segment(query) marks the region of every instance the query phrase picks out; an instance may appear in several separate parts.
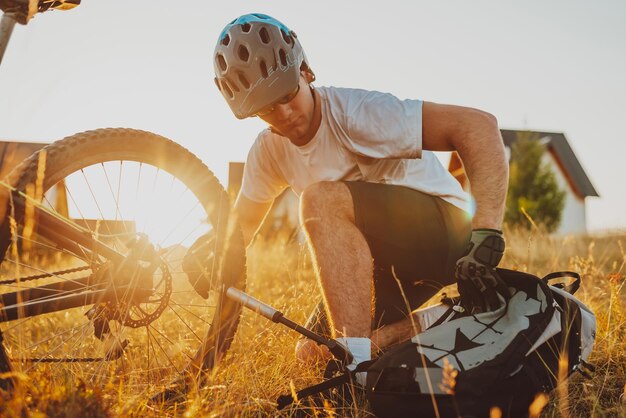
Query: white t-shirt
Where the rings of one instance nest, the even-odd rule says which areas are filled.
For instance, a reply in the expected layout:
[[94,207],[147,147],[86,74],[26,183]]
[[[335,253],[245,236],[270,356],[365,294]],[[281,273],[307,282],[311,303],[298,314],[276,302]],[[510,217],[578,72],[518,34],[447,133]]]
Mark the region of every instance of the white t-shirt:
[[291,187],[298,197],[306,187],[319,181],[362,181],[400,185],[415,189],[441,198],[467,211],[469,197],[456,180],[443,166],[433,153],[422,149],[422,100],[401,100],[390,94],[356,89],[328,87],[319,87],[322,117],[320,127],[310,142],[303,146],[296,146],[286,138],[267,129],[259,134],[249,152],[245,165],[241,193],[248,199],[258,202],[270,202],[286,188]]

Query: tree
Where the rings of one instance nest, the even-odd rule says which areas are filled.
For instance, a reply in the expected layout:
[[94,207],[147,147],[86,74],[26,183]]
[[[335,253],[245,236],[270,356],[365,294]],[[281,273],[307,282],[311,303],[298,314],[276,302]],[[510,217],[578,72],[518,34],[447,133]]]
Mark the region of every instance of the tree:
[[[542,143],[536,133],[525,132],[517,134],[516,140],[511,147],[510,180],[506,204],[505,221],[511,225],[519,225],[529,228],[534,223],[543,225],[549,232],[553,232],[559,225],[565,201],[565,191],[561,190],[556,180],[555,174],[542,158],[546,150],[546,145]],[[528,221],[527,216],[531,218],[532,222]]]

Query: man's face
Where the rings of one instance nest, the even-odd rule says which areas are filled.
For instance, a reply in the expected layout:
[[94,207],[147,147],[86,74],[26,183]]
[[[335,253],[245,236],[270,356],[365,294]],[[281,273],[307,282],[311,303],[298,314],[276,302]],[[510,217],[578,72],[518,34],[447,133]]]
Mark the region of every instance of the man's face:
[[311,132],[314,113],[314,102],[312,93],[305,78],[307,74],[303,74],[300,78],[299,89],[290,101],[283,103],[287,100],[282,100],[272,106],[271,111],[258,115],[263,120],[269,124],[272,128],[280,134],[288,138],[296,145],[301,145],[302,140],[308,137]]

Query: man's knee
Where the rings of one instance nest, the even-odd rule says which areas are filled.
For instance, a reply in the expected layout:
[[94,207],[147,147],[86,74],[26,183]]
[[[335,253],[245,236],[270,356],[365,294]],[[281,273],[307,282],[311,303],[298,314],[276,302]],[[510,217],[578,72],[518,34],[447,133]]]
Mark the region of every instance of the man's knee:
[[337,217],[344,217],[350,220],[354,221],[354,212],[352,198],[351,194],[347,186],[342,182],[335,182],[325,181],[312,184],[303,191],[300,197],[300,211],[301,223],[306,227],[307,222],[316,219],[322,219],[329,216]]

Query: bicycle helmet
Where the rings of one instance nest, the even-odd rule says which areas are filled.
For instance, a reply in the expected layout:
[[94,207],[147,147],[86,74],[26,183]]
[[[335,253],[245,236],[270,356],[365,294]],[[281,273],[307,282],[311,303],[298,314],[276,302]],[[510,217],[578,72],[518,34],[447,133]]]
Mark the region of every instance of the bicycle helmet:
[[241,119],[253,116],[260,110],[274,103],[293,92],[299,84],[301,69],[310,69],[303,50],[294,32],[277,20],[267,15],[255,13],[243,15],[232,21],[224,28],[219,37],[214,53],[215,82],[236,117]]

